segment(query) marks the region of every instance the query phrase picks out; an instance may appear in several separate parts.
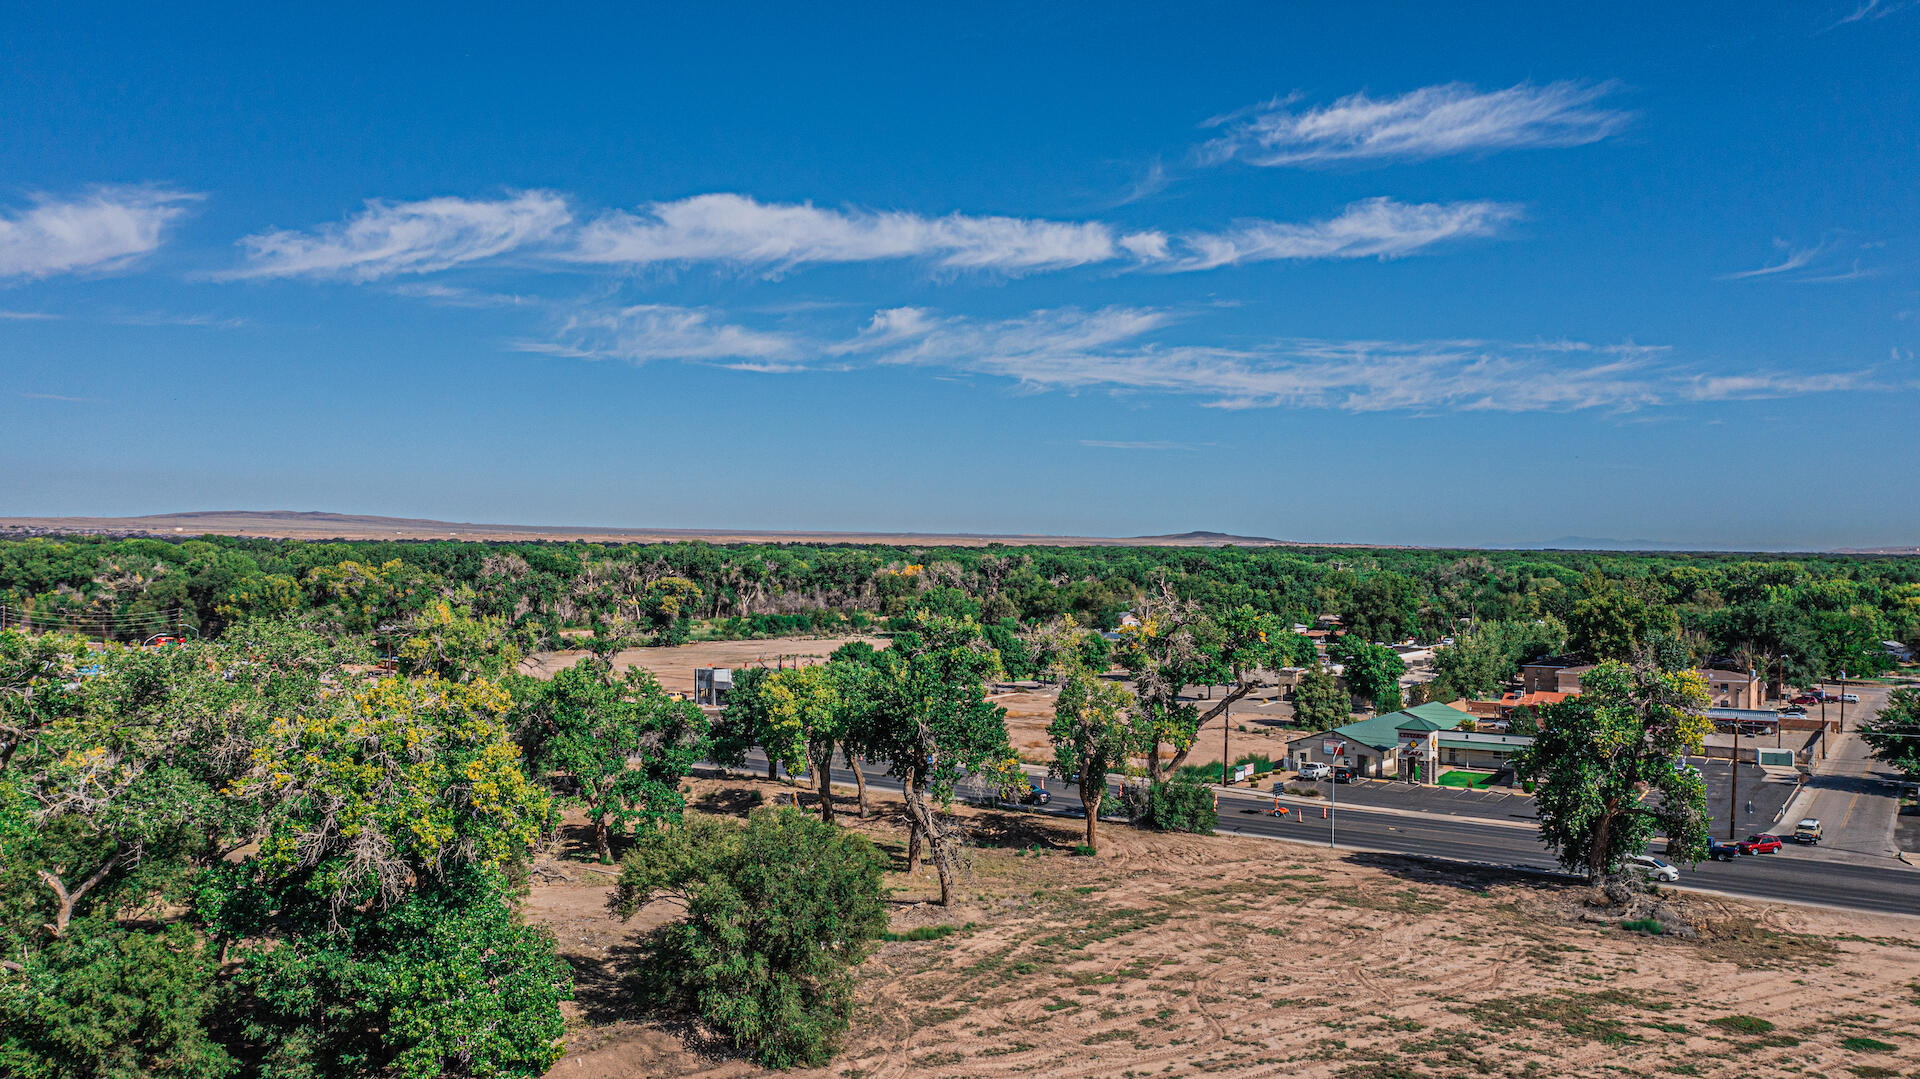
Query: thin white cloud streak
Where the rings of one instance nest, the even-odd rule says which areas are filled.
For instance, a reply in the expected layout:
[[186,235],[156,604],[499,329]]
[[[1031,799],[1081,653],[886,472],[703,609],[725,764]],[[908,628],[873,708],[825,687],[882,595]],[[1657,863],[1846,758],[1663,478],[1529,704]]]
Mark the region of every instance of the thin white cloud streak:
[[1828,29],[1861,21],[1876,21],[1896,14],[1913,6],[1911,0],[1866,0],[1852,12],[1831,25]]
[[1599,104],[1616,89],[1611,83],[1593,84],[1565,81],[1539,85],[1525,83],[1501,90],[1482,91],[1462,82],[1429,86],[1395,97],[1375,99],[1363,92],[1346,96],[1325,107],[1296,109],[1297,95],[1208,121],[1224,133],[1201,146],[1196,155],[1203,165],[1238,159],[1260,167],[1423,159],[1460,154],[1522,148],[1575,146],[1599,141],[1621,130],[1632,118],[1631,113]]
[[313,277],[366,281],[403,274],[429,273],[489,259],[548,240],[573,221],[565,200],[551,191],[524,191],[494,201],[446,197],[395,203],[369,199],[363,210],[342,223],[304,232],[277,230],[248,236],[239,241],[246,254],[246,266],[221,276],[232,278]]
[[120,269],[161,246],[167,230],[200,196],[157,186],[102,186],[68,199],[36,194],[25,209],[0,213],[0,278],[38,278],[74,272],[102,272]]
[[577,313],[563,322],[553,342],[523,341],[515,343],[516,350],[579,358],[623,360],[639,364],[654,360],[733,361],[764,365],[798,358],[804,352],[800,341],[785,334],[758,330],[718,319],[712,310],[664,305],[633,305],[615,309]]
[[1778,262],[1753,269],[1723,274],[1719,279],[1728,281],[1768,279],[1799,283],[1838,283],[1878,276],[1881,271],[1874,267],[1863,267],[1859,259],[1842,262],[1843,252],[1878,248],[1879,244],[1846,244],[1837,239],[1828,239],[1810,247],[1794,248],[1786,240],[1776,239],[1773,245],[1783,253]]
[[45,321],[58,320],[64,316],[43,312],[11,310],[0,310],[0,321]]
[[877,363],[922,365],[1010,378],[1031,389],[1148,392],[1207,397],[1211,406],[1236,409],[1270,407],[1320,408],[1354,412],[1490,411],[1517,412],[1629,411],[1682,401],[1705,402],[1793,396],[1863,388],[1870,383],[1866,372],[1803,374],[1769,372],[1707,375],[1674,370],[1660,347],[1569,342],[1279,340],[1252,349],[1162,344],[1147,337],[1174,321],[1166,311],[1117,307],[1089,311],[1062,309],[999,322],[937,319],[917,311],[904,318],[882,311],[864,334]]
[[1382,197],[1351,204],[1335,218],[1304,224],[1251,220],[1217,233],[1191,233],[1179,238],[1188,255],[1154,267],[1167,272],[1202,270],[1254,261],[1404,257],[1450,241],[1491,236],[1522,215],[1521,206],[1485,201],[1442,204],[1406,204]]
[[1139,451],[1176,452],[1192,452],[1200,449],[1196,444],[1173,441],[1151,440],[1139,441],[1117,440],[1099,440],[1081,439],[1078,444],[1087,448]]
[[[1107,263],[1121,270],[1190,271],[1256,261],[1407,256],[1448,241],[1493,235],[1521,213],[1513,204],[1482,201],[1412,205],[1381,197],[1353,203],[1331,218],[1301,223],[1248,219],[1221,231],[1196,230],[1174,235],[1155,229],[1126,230],[1102,221],[1064,222],[1025,218],[823,209],[808,203],[770,205],[739,194],[713,194],[651,204],[640,214],[613,212],[576,227],[565,198],[550,192],[532,191],[493,201],[449,197],[397,204],[374,199],[343,223],[303,232],[276,230],[243,238],[246,265],[218,276],[226,278],[301,277],[367,281],[407,274],[426,274],[518,254],[525,264],[546,267],[640,267],[708,262],[776,274],[807,265],[920,259],[942,269],[1016,275]],[[397,287],[401,293],[452,306],[505,306],[519,299],[421,282]]]
[[27,399],[67,403],[97,403],[100,399],[96,398],[47,393],[27,392],[20,392],[19,396]]
[[991,270],[1011,274],[1114,262],[1165,272],[1200,270],[1253,261],[1407,256],[1445,241],[1492,235],[1521,213],[1516,205],[1482,201],[1445,204],[1407,204],[1380,197],[1351,204],[1335,217],[1314,222],[1243,221],[1222,232],[1194,231],[1172,236],[1157,230],[1123,231],[1102,222],[1063,222],[957,215],[935,218],[906,213],[824,210],[809,204],[768,205],[740,195],[710,195],[652,205],[643,216],[615,213],[585,226],[570,256],[583,262],[642,265],[665,262],[717,261],[783,271],[799,265],[921,258],[946,268]]
[[650,204],[640,214],[614,212],[585,225],[568,257],[582,262],[631,265],[684,262],[717,261],[782,270],[809,263],[841,263],[923,258],[943,267],[1019,273],[1104,262],[1164,247],[1164,238],[1150,232],[1126,233],[1100,222],[1061,222],[1012,217],[953,214],[935,218],[907,212],[822,209],[811,204],[768,204],[743,195],[720,193]]
[[[589,359],[680,360],[767,374],[858,370],[862,365],[922,367],[947,374],[1011,379],[1024,391],[1104,392],[1199,397],[1209,406],[1230,409],[1289,407],[1364,413],[1500,412],[1505,413],[1630,412],[1676,404],[1758,400],[1881,388],[1870,371],[1784,371],[1708,372],[1675,363],[1664,346],[1553,341],[1436,340],[1426,341],[1280,339],[1242,348],[1169,342],[1161,339],[1187,316],[1164,308],[1043,309],[1012,320],[978,320],[909,307],[878,310],[857,332],[839,337],[768,331],[739,324],[710,309],[645,305],[577,314],[566,320],[552,340],[519,342],[521,351]],[[1082,444],[1116,449],[1148,447],[1091,440]]]

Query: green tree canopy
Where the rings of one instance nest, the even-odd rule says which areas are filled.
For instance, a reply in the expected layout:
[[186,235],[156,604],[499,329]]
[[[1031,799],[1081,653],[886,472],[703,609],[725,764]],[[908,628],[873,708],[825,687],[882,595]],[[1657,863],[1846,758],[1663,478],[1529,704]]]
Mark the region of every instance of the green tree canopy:
[[790,809],[756,809],[744,827],[700,816],[646,835],[624,860],[612,906],[624,918],[658,898],[678,899],[686,914],[651,934],[637,984],[642,1004],[693,1012],[758,1061],[770,1067],[819,1066],[828,1061],[849,1024],[853,1008],[853,968],[864,960],[887,925],[882,878],[886,858],[866,839]]
[[1709,701],[1703,679],[1694,671],[1668,672],[1649,664],[1634,666],[1608,660],[1584,675],[1582,694],[1539,710],[1541,725],[1533,744],[1514,759],[1517,772],[1539,784],[1536,801],[1542,837],[1564,866],[1596,879],[1615,873],[1626,858],[1642,853],[1652,836],[1664,833],[1672,856],[1695,862],[1706,853],[1707,819],[1703,781],[1697,769],[1680,767],[1680,757],[1699,752],[1711,724],[1703,713]]

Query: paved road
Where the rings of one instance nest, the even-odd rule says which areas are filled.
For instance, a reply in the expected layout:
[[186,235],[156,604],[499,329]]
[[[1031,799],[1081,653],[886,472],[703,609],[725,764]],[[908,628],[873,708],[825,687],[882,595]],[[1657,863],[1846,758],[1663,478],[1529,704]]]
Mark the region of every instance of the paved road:
[[[1846,709],[1846,730],[1833,738],[1825,758],[1814,761],[1813,776],[1806,793],[1792,809],[1795,820],[1805,816],[1822,819],[1825,834],[1821,853],[1834,859],[1868,863],[1894,858],[1897,853],[1895,826],[1899,774],[1873,758],[1857,732],[1858,726],[1875,716],[1888,697],[1891,688],[1877,685],[1849,686],[1862,700]],[[1837,706],[1828,705],[1830,717],[1838,718]]]
[[[1338,846],[1550,871],[1558,870],[1534,828],[1523,822],[1496,822],[1472,818],[1339,806],[1330,821],[1321,819],[1321,806],[1299,799],[1283,799],[1290,811],[1284,819],[1267,816],[1272,796],[1234,790],[1220,796],[1220,831],[1326,845],[1331,824]],[[1746,857],[1731,863],[1703,862],[1690,869],[1682,866],[1680,886],[1751,897],[1891,913],[1920,914],[1920,871],[1893,862],[1886,865],[1851,865],[1805,857],[1805,852],[1791,844],[1780,854]],[[1078,817],[1083,811],[1075,791],[1054,782],[1047,812]],[[868,785],[882,791],[899,791],[900,783],[874,769],[868,769]],[[839,767],[834,773],[835,783],[853,784],[851,771]],[[764,774],[764,760],[747,765]],[[1117,792],[1111,792],[1106,805],[1117,805]]]

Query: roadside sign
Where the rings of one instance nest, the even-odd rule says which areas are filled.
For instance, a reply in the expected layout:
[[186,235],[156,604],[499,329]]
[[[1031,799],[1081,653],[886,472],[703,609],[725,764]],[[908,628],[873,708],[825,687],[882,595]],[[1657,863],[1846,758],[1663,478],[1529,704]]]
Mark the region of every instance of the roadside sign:
[[1323,753],[1330,756],[1344,756],[1348,744],[1343,740],[1324,740],[1323,745]]

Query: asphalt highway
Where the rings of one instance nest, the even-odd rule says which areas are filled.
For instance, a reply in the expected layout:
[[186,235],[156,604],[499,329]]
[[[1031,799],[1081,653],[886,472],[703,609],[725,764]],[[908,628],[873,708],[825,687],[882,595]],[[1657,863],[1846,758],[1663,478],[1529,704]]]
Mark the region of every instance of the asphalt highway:
[[[1560,871],[1532,825],[1468,818],[1340,806],[1325,820],[1317,800],[1284,798],[1285,817],[1270,816],[1274,798],[1251,791],[1232,791],[1219,795],[1219,831],[1327,846],[1330,826],[1338,848],[1423,856],[1544,872]],[[1920,915],[1920,870],[1900,865],[1857,865],[1795,857],[1797,847],[1790,841],[1780,853],[1742,857],[1732,862],[1704,861],[1691,868],[1680,864],[1678,887],[1756,898],[1889,913]],[[1057,782],[1049,783],[1050,803],[1040,811],[1065,816],[1083,815],[1076,789]],[[876,769],[868,768],[868,785],[880,791],[899,791],[899,782]],[[834,783],[854,784],[851,771],[836,767]],[[1111,787],[1103,806],[1117,805],[1117,788]],[[764,774],[764,760],[747,764]]]

